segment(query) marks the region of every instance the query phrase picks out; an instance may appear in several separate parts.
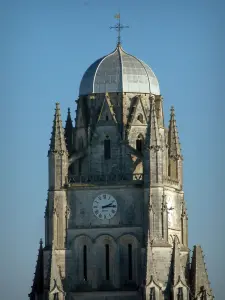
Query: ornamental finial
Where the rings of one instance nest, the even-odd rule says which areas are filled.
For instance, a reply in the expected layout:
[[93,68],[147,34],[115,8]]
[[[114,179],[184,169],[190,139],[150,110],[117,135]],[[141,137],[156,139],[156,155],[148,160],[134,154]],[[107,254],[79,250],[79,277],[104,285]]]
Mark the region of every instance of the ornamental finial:
[[111,26],[110,29],[115,29],[118,33],[117,42],[117,46],[120,46],[121,44],[121,30],[125,28],[129,28],[129,26],[125,26],[120,23],[120,13],[119,13],[114,16],[118,21],[118,22],[115,26]]

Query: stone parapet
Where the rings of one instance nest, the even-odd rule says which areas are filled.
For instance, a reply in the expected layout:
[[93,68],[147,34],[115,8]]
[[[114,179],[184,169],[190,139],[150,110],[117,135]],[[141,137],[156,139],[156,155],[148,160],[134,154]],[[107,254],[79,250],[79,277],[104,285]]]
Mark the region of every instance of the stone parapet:
[[79,176],[75,175],[67,176],[66,181],[69,186],[79,184],[91,184],[95,183],[95,184],[99,183],[104,184],[116,183],[120,184],[120,183],[124,184],[125,183],[138,184],[142,184],[143,182],[143,174],[141,173],[138,173],[134,174],[119,174],[99,175],[83,175]]

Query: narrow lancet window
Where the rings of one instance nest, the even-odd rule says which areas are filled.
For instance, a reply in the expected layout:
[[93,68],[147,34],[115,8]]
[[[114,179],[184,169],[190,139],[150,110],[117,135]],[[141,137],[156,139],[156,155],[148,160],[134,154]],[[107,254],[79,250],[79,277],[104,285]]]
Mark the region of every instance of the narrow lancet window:
[[168,169],[168,175],[170,178],[171,174],[171,166],[169,162]]
[[[155,300],[155,287],[152,287],[150,290],[150,300]],[[171,299],[172,299],[172,298],[171,297]]]
[[87,281],[87,247],[85,244],[83,247],[83,275],[84,281]]
[[177,300],[183,300],[183,288],[181,287],[179,287],[178,290]]
[[108,136],[107,136],[105,140],[104,141],[104,156],[105,160],[107,160],[111,158],[111,142]]
[[54,300],[59,300],[59,296],[58,293],[55,293],[54,296]]
[[141,152],[143,151],[144,145],[143,136],[140,134],[139,134],[136,141],[136,149]]
[[110,275],[109,272],[110,274],[109,263],[110,263],[109,260],[109,246],[107,243],[105,246],[105,270],[106,280],[109,280]]
[[132,274],[133,276],[132,271],[132,246],[130,243],[128,246],[128,276],[129,280],[132,280]]

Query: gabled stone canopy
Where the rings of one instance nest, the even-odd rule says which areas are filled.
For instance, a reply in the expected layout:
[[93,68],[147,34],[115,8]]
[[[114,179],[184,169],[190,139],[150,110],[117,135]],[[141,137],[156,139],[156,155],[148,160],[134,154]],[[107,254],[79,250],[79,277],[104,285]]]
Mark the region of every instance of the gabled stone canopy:
[[191,277],[191,289],[194,299],[199,299],[196,297],[200,297],[201,295],[205,295],[206,299],[206,300],[210,300],[214,298],[210,287],[210,283],[208,279],[208,276],[204,260],[204,257],[202,249],[200,245],[195,245],[193,250],[193,254],[191,264],[190,279]]
[[43,279],[44,273],[44,269],[43,250],[43,243],[41,239],[40,241],[39,249],[38,254],[38,256],[36,264],[36,268],[33,281],[32,289],[30,294],[29,295],[30,299],[32,300],[36,300],[36,297],[42,295],[43,295],[44,291],[44,277]]

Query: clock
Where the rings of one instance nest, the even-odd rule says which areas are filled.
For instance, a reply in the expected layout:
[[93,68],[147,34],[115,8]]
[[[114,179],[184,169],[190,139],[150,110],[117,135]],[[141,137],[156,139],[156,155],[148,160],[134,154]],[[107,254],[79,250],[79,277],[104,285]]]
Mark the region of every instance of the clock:
[[116,199],[112,196],[108,194],[101,194],[94,199],[92,207],[94,215],[99,219],[103,220],[106,219],[108,220],[114,217],[117,211],[117,203]]

